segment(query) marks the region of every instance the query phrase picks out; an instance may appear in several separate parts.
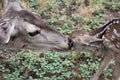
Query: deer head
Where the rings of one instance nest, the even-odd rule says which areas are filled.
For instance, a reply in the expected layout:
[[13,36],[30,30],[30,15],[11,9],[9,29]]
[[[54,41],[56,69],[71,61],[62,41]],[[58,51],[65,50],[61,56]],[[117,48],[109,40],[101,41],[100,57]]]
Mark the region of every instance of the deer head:
[[[7,1],[9,5],[8,5],[6,10],[4,14],[3,14],[1,19],[2,19],[0,27],[0,37],[1,43],[8,43],[9,45],[9,42],[13,41],[13,44],[17,45],[19,47],[23,47],[23,46],[27,48],[42,49],[48,50],[61,49],[59,50],[64,49],[62,50],[70,48],[69,42],[70,43],[72,42],[66,37],[62,34],[55,30],[51,28],[44,23],[39,15],[33,13],[26,10],[20,9],[16,9],[20,7],[17,5],[15,5],[19,3],[18,2],[17,0],[7,0]],[[21,44],[20,45],[16,44],[15,41],[17,42],[18,40]],[[14,5],[16,6],[18,6],[19,7],[14,8]],[[11,5],[13,2],[15,4],[13,5]],[[7,21],[5,20],[8,19]]]
[[74,48],[81,51],[89,51],[96,52],[94,51],[98,50],[99,46],[98,48],[98,43],[99,45],[102,41],[103,40],[91,35],[90,32],[83,30],[79,30],[74,32],[73,32],[70,37],[71,41],[72,40],[74,44]]

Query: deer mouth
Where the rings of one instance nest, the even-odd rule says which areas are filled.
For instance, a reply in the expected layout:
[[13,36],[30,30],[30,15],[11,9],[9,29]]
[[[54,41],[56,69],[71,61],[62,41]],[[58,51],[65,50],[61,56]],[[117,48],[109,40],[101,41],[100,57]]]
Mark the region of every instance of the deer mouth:
[[73,40],[68,38],[68,49],[71,50],[74,46],[74,42],[72,41]]

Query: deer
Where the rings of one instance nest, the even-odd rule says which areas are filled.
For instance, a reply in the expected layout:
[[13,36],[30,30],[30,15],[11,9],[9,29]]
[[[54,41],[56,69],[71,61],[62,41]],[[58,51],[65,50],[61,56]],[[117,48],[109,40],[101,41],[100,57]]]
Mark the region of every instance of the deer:
[[[20,48],[25,47],[31,49],[31,47],[35,49],[42,50],[65,50],[71,48],[72,42],[69,38],[65,36],[56,30],[50,27],[45,23],[44,22],[41,18],[41,16],[37,14],[21,8],[19,2],[19,0],[7,0],[6,3],[6,5],[4,13],[1,15],[0,20],[0,42],[2,46],[2,44],[9,45],[11,43],[13,45],[15,44],[14,48]],[[21,39],[21,43],[19,46],[18,43]],[[14,41],[13,42],[13,43],[10,42]],[[15,41],[17,42],[14,42]]]
[[116,19],[113,19],[102,26],[94,30],[89,31],[83,30],[79,30],[75,31],[70,35],[70,39],[72,40],[74,44],[73,45],[76,50],[83,51],[88,51],[95,54],[95,55],[99,54],[100,55],[104,55],[104,58],[95,74],[94,75],[90,80],[98,80],[99,77],[103,71],[109,64],[111,61],[112,60],[114,59],[115,63],[112,79],[113,80],[120,80],[120,67],[119,69],[120,65],[120,18]]
[[[118,56],[120,51],[119,50],[119,45],[116,43],[119,43],[119,38],[118,29],[116,32],[116,28],[120,28],[119,27],[120,22],[119,19],[110,21],[103,26],[95,30],[90,32],[84,31],[76,31],[72,33],[70,37],[67,37],[59,32],[53,29],[44,23],[39,15],[36,14],[27,10],[25,10],[20,7],[19,0],[7,0],[6,7],[4,12],[3,15],[0,16],[0,49],[12,48],[19,49],[23,48],[24,49],[43,50],[53,50],[57,51],[59,50],[63,51],[72,50],[76,50],[83,51],[81,50],[90,51],[96,54],[99,53],[104,54],[104,60],[102,61],[100,66],[98,70],[92,78],[91,80],[97,80],[102,72],[105,68],[105,67],[109,65],[110,61],[114,58],[115,62],[115,68],[113,74],[113,80],[119,80],[119,72],[120,74],[119,65],[119,56]],[[114,29],[115,27],[115,31]]]

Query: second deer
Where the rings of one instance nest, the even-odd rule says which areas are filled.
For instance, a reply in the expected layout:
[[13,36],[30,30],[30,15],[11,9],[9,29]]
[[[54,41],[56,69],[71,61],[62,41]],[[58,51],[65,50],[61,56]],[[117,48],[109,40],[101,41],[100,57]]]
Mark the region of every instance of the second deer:
[[113,76],[112,80],[120,80],[120,67],[119,69],[120,65],[120,19],[114,19],[110,21],[101,27],[97,29],[90,31],[79,30],[72,33],[70,37],[70,39],[72,39],[73,40],[75,49],[82,51],[89,51],[95,54],[95,55],[99,53],[100,54],[104,55],[104,58],[99,68],[92,78],[90,79],[93,80],[98,80],[98,79],[100,75],[103,71],[109,64],[112,59],[114,58],[115,62],[115,68],[114,66]]

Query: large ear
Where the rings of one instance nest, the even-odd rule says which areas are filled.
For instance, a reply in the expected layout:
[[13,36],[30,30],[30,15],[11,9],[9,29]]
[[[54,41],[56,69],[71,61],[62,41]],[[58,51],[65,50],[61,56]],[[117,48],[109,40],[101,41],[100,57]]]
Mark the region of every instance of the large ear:
[[88,45],[93,42],[100,42],[104,40],[94,37],[96,36],[84,35],[81,40],[81,43]]
[[40,31],[40,28],[28,22],[24,21],[24,25],[23,23],[24,26],[23,26],[26,31],[29,32]]
[[35,24],[34,25],[44,29],[45,28],[49,28],[44,22],[39,15],[37,15],[26,10],[22,10],[18,11],[19,16],[25,20],[23,21],[25,21],[31,24]]

